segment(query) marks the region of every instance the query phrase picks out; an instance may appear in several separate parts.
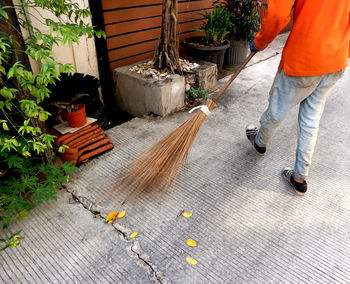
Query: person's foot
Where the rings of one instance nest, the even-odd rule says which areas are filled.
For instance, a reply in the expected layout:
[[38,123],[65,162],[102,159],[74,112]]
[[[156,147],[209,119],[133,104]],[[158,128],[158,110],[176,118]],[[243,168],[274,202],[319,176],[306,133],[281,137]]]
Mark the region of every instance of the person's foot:
[[262,147],[258,146],[255,142],[255,138],[258,132],[258,128],[255,126],[250,124],[246,126],[246,135],[248,139],[251,143],[258,154],[262,156],[265,155],[266,151],[266,147]]
[[290,168],[285,168],[282,172],[282,177],[283,175],[284,179],[288,181],[290,185],[294,188],[295,191],[298,195],[303,196],[306,194],[307,188],[307,183],[304,179],[303,182],[299,182],[294,179],[293,176],[294,171]]

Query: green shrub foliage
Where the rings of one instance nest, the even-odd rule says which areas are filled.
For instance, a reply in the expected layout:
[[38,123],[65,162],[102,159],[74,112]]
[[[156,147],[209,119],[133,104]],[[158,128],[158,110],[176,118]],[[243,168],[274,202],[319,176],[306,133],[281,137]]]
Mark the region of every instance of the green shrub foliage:
[[[66,163],[59,166],[46,163],[42,157],[44,152],[53,147],[54,136],[45,132],[44,123],[50,114],[39,104],[51,94],[47,86],[60,79],[60,73],[70,73],[74,71],[74,67],[70,64],[63,64],[55,60],[53,52],[53,47],[65,44],[79,43],[79,38],[84,35],[91,37],[95,35],[99,37],[104,36],[104,32],[95,30],[85,19],[91,16],[89,8],[82,8],[72,0],[19,0],[15,5],[19,21],[13,19],[13,6],[0,6],[0,21],[2,25],[8,25],[9,28],[0,30],[0,225],[6,229],[15,218],[23,219],[34,206],[50,199],[56,199],[56,191],[62,187],[62,182],[68,181],[68,175],[74,171],[75,167]],[[19,232],[4,238],[0,238],[3,248],[16,246],[20,242]],[[25,60],[26,56],[40,62],[41,67],[39,73],[33,73]],[[30,19],[33,17],[46,28],[38,28],[33,25]],[[29,36],[25,38],[22,37],[18,24],[28,32]],[[9,32],[9,30],[14,30],[16,34]],[[48,14],[52,15],[48,18],[44,17]],[[63,146],[59,151],[65,151]],[[32,12],[32,17],[27,16]]]
[[228,38],[228,36],[233,29],[235,29],[232,20],[232,14],[221,4],[213,3],[213,9],[209,12],[205,11],[204,13],[199,13],[202,17],[203,23],[201,27],[193,30],[200,31],[205,33],[205,40],[207,45],[218,46],[223,45]]
[[241,40],[246,40],[251,41],[254,37],[255,33],[260,29],[261,22],[261,18],[259,13],[262,8],[267,5],[262,1],[256,0],[223,0],[222,3],[225,8],[232,14],[231,20],[233,25],[236,29],[231,29],[230,34],[230,39]]

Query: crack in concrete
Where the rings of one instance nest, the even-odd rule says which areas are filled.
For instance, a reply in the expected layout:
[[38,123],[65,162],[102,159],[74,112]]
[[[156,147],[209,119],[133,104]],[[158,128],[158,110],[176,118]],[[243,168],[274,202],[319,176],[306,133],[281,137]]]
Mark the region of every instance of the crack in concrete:
[[[120,223],[115,223],[111,225],[117,232],[122,240],[129,243],[131,242],[131,245],[126,248],[126,250],[130,258],[134,260],[137,265],[145,270],[151,282],[164,284],[173,283],[169,279],[165,277],[161,271],[157,270],[156,266],[151,263],[150,258],[142,249],[138,240],[131,240],[128,236],[132,231],[124,225]],[[82,196],[78,196],[67,188],[65,185],[64,189],[72,196],[73,200],[79,203],[87,210],[95,216],[101,212],[92,209],[95,207],[93,202],[87,198]],[[99,218],[105,221],[105,217],[99,215]]]

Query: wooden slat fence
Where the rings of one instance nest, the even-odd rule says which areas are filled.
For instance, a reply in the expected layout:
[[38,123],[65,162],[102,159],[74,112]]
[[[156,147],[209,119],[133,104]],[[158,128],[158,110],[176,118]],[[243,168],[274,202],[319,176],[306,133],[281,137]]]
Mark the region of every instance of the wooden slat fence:
[[[162,0],[102,0],[102,4],[104,21],[107,38],[107,47],[111,71],[117,67],[130,64],[144,59],[151,58],[155,49],[160,32],[161,22]],[[193,36],[200,35],[200,33],[192,31],[194,27],[199,27],[201,24],[199,12],[211,9],[212,0],[179,0],[179,5],[178,17],[179,25],[178,29],[180,40]]]
[[[108,59],[111,73],[117,67],[134,63],[152,57],[160,34],[162,5],[162,0],[102,0],[102,5],[104,22],[107,40]],[[210,11],[213,0],[178,0],[178,17],[179,25],[178,29],[180,41],[188,37],[200,35],[200,33],[192,30],[201,25],[199,12]],[[262,15],[266,12],[262,10]]]

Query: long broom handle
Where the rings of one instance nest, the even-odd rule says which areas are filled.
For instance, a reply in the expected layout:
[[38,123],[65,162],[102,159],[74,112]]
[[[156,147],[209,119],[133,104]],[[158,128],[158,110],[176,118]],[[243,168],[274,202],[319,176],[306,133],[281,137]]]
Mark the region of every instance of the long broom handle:
[[250,54],[244,61],[240,66],[239,68],[231,77],[221,89],[219,90],[218,94],[214,97],[213,101],[216,102],[222,96],[225,91],[233,81],[239,74],[244,68],[247,64],[257,52],[258,51],[253,51],[255,52],[251,52]]

